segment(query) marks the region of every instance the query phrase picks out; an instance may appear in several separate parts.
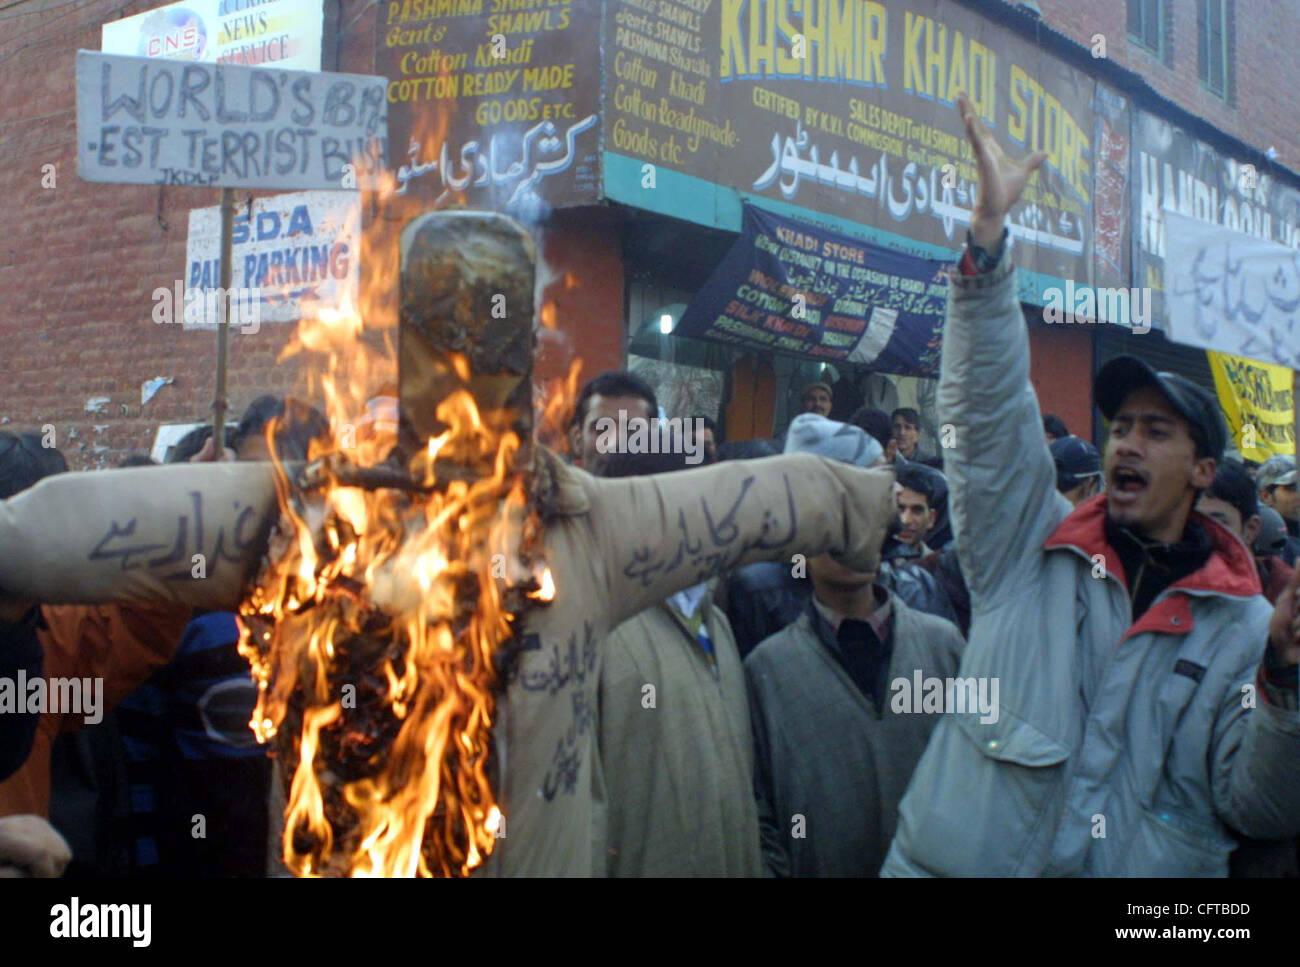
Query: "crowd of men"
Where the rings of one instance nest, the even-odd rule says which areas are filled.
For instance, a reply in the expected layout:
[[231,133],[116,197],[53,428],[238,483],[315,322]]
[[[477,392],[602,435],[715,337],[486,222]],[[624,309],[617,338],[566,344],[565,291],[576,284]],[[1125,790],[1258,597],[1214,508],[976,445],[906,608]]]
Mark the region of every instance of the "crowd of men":
[[[727,441],[705,420],[704,466],[691,466],[686,450],[641,454],[610,440],[601,427],[663,416],[653,388],[631,372],[607,372],[588,382],[575,402],[567,461],[542,454],[560,496],[547,523],[559,591],[551,611],[532,614],[523,628],[539,641],[503,687],[509,720],[500,793],[510,829],[493,859],[496,873],[617,876],[1042,875],[1296,876],[1300,828],[1299,509],[1295,460],[1277,456],[1258,466],[1225,458],[1229,433],[1212,393],[1130,356],[1109,361],[1094,377],[1093,399],[1109,425],[1104,454],[1037,407],[1005,218],[1043,156],[1007,160],[962,97],[962,112],[981,178],[967,244],[952,275],[938,393],[939,419],[954,432],[926,454],[917,411],[860,409],[844,421],[830,419],[833,387],[813,382],[781,441]],[[102,677],[112,715],[71,738],[69,717],[0,714],[0,863],[51,876],[72,860],[87,874],[274,875],[268,762],[246,729],[256,692],[236,651],[233,614],[138,605],[54,605],[2,598],[0,675]],[[325,422],[308,408],[267,397],[251,406],[232,442],[234,460],[265,459],[268,420],[282,456],[301,455]],[[32,435],[0,434],[0,499],[67,468]],[[179,462],[216,456],[198,433],[172,455]],[[540,665],[567,642],[569,675]]]
[[[775,875],[873,875],[881,868],[896,830],[899,803],[937,719],[933,716],[891,716],[889,687],[901,672],[946,680],[957,677],[972,610],[951,528],[948,480],[916,451],[920,435],[917,411],[858,409],[847,424],[829,420],[831,387],[819,382],[806,386],[783,447],[863,466],[890,465],[895,471],[897,508],[876,573],[852,572],[825,555],[805,562],[758,562],[679,594],[617,627],[609,636],[600,686],[598,741],[607,794],[607,875],[741,874],[762,871]],[[1275,456],[1262,466],[1225,458],[1197,500],[1195,510],[1222,525],[1248,549],[1267,601],[1274,604],[1292,579],[1300,531],[1294,459]],[[584,387],[575,416],[572,447],[582,465],[612,476],[686,470],[682,457],[599,453],[594,426],[605,415],[648,420],[662,413],[650,384],[629,372],[608,372]],[[1095,498],[1106,489],[1101,454],[1092,444],[1070,433],[1058,416],[1046,414],[1041,421],[1057,492],[1074,508]],[[1231,865],[1234,875],[1297,875],[1297,843],[1293,838],[1264,843],[1241,836]],[[706,429],[724,459],[770,456],[778,450],[766,441],[721,442],[711,421]],[[640,701],[643,684],[652,682],[665,703],[657,714],[646,714]],[[1186,381],[1164,376],[1210,413],[1214,404],[1208,394]]]
[[[915,411],[859,409],[848,424],[830,420],[827,387],[812,384],[782,446],[860,467],[892,468],[896,508],[874,572],[852,571],[829,555],[748,564],[684,590],[613,628],[602,645],[595,738],[603,851],[595,875],[876,875],[897,830],[900,802],[940,716],[895,713],[900,679],[957,680],[973,614],[953,531],[947,478],[918,454],[919,418]],[[0,844],[9,844],[8,862],[51,873],[71,859],[71,874],[255,876],[276,868],[268,846],[271,764],[247,727],[256,697],[231,612],[193,613],[188,623],[139,608],[7,604],[1,678],[23,666],[27,675],[102,676],[111,708],[102,723],[86,727],[66,716],[5,716],[40,738],[23,760],[23,739],[6,738],[0,797]],[[1197,498],[1196,509],[1248,547],[1263,595],[1274,604],[1291,583],[1300,537],[1295,463],[1276,456],[1261,466],[1224,459]],[[602,417],[648,420],[662,414],[652,386],[631,372],[607,372],[588,382],[577,399],[570,439],[572,464],[608,478],[688,471],[685,453],[602,453],[597,426]],[[1050,414],[1041,420],[1057,492],[1073,507],[1106,499],[1101,453]],[[0,497],[8,497],[67,467],[60,454],[31,433],[0,435]],[[1297,875],[1295,840],[1261,841],[1240,836],[1232,867],[1237,875]],[[266,459],[265,423],[285,413],[285,400],[266,395],[247,408],[226,459]],[[299,456],[328,429],[320,415],[302,406],[279,439],[282,455]],[[725,442],[708,419],[704,464],[777,454],[772,441]],[[172,463],[212,458],[211,429],[204,426],[172,448]],[[219,837],[192,835],[195,815],[222,831]],[[47,815],[63,836],[35,820]],[[1180,380],[1184,393],[1208,395]]]

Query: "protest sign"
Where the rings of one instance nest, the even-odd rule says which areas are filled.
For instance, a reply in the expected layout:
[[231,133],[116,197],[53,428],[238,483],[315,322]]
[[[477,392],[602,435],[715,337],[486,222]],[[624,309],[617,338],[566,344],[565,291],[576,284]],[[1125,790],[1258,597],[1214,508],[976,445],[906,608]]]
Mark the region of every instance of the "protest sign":
[[79,51],[77,57],[77,110],[78,174],[88,182],[235,187],[344,189],[357,187],[386,157],[387,118],[386,81],[377,77],[197,63]]
[[1300,251],[1166,210],[1167,237],[1165,258],[1167,335],[1176,342],[1239,355],[1300,370]]
[[1295,453],[1295,422],[1292,374],[1286,367],[1262,363],[1236,356],[1209,351],[1208,356],[1221,408],[1227,421],[1231,437],[1243,457],[1261,463],[1275,455],[1289,455]]

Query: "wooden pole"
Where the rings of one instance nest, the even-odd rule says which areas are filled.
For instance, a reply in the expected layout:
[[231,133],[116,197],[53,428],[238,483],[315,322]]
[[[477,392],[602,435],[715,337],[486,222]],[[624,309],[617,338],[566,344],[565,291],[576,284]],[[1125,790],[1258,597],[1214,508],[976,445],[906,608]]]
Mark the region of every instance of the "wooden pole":
[[221,216],[220,279],[219,284],[224,297],[218,301],[219,309],[217,332],[217,361],[216,384],[213,406],[213,459],[220,461],[224,455],[226,418],[228,409],[227,388],[228,338],[229,332],[229,307],[231,296],[233,257],[233,224],[235,205],[233,188],[222,188]]

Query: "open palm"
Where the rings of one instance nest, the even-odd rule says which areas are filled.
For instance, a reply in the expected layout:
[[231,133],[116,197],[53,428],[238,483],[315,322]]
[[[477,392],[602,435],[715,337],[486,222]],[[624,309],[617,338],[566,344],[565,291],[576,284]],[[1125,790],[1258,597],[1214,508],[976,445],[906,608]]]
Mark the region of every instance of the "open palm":
[[976,161],[979,179],[979,190],[976,205],[972,215],[972,234],[976,243],[987,248],[995,244],[1000,236],[1006,215],[1020,197],[1028,180],[1047,156],[1044,152],[1036,152],[1017,162],[1006,156],[993,134],[980,122],[967,95],[963,93],[958,95],[958,105]]

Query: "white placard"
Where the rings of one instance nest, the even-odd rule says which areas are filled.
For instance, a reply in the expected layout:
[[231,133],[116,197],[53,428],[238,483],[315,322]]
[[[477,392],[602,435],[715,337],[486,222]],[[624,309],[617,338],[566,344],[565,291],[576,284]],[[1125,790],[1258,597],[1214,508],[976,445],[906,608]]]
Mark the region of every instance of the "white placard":
[[101,44],[103,52],[144,57],[157,57],[204,62],[318,71],[321,65],[322,4],[320,0],[186,0],[102,25]]
[[[255,199],[251,207],[239,210],[233,225],[232,287],[251,293],[258,301],[258,322],[294,322],[302,317],[305,304],[314,303],[316,308],[338,308],[348,300],[356,306],[359,274],[361,212],[357,193],[305,191]],[[187,328],[217,324],[207,313],[216,303],[206,295],[220,285],[220,207],[216,206],[190,211],[186,261],[185,298],[195,309],[184,321]]]
[[1165,260],[1166,282],[1167,336],[1177,342],[1300,369],[1300,251],[1166,210],[1167,240]]
[[371,76],[229,66],[78,51],[77,58],[77,109],[78,173],[84,180],[110,183],[244,187],[271,189],[353,189],[364,183],[368,173],[383,167],[387,152],[387,80]]

